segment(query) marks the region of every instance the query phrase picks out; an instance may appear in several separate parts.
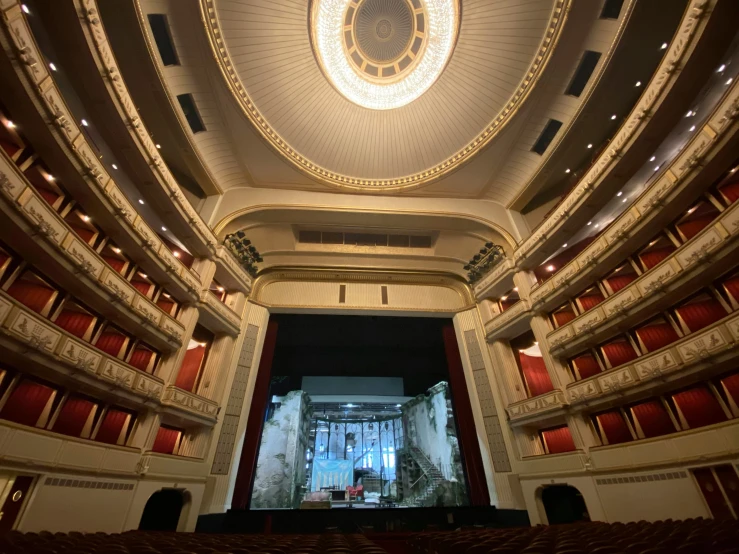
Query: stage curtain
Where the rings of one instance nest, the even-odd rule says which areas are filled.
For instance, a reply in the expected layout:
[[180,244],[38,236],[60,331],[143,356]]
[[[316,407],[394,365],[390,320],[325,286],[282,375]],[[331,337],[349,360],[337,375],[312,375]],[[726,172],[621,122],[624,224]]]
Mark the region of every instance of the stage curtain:
[[721,382],[730,396],[732,397],[735,403],[739,406],[739,373],[736,373],[722,379]]
[[39,284],[21,280],[17,280],[7,290],[8,294],[35,312],[40,313],[43,311],[49,301],[53,296],[55,291],[49,287]]
[[87,421],[95,405],[93,402],[82,398],[70,396],[61,407],[60,412],[53,426],[52,431],[71,436],[80,437]]
[[30,426],[35,426],[38,420],[55,390],[52,388],[35,382],[30,380],[22,380],[14,389],[0,412],[0,419],[4,419]]
[[633,441],[633,438],[627,424],[622,414],[618,409],[613,411],[606,412],[596,415],[596,418],[601,427],[604,434],[609,444],[616,444]]
[[114,357],[118,357],[122,347],[125,341],[126,337],[120,333],[113,331],[105,331],[99,336],[95,346],[99,349]]
[[718,520],[732,520],[734,519],[728,504],[712,472],[710,467],[704,467],[691,470],[694,476],[702,494],[714,518]]
[[605,300],[603,296],[600,292],[595,292],[578,298],[582,307],[584,313],[585,312],[593,308]]
[[724,186],[719,189],[720,191],[728,201],[730,204],[735,202],[739,197],[739,181],[731,183]]
[[588,353],[572,359],[573,364],[575,365],[580,375],[580,379],[585,379],[602,372],[598,362],[592,354]]
[[94,438],[95,441],[110,444],[116,444],[126,425],[130,425],[130,414],[127,412],[110,408],[107,412]]
[[518,300],[504,300],[506,301],[501,300],[499,302],[501,309],[501,311],[505,311],[520,301]]
[[175,386],[181,389],[192,392],[196,384],[198,375],[201,368],[205,352],[205,346],[199,346],[187,350],[184,357],[176,379]]
[[154,355],[155,355],[153,351],[147,348],[137,347],[133,352],[130,359],[128,363],[132,366],[143,371],[148,371],[148,367],[151,360]]
[[140,292],[145,296],[149,297],[149,293],[153,286],[149,283],[140,281],[132,281],[131,284]]
[[529,356],[522,352],[519,352],[519,358],[523,374],[530,391],[532,397],[537,396],[552,391],[553,387],[551,380],[542,357],[533,356]]
[[633,406],[631,409],[634,416],[640,425],[646,438],[650,438],[664,435],[672,433],[676,431],[673,423],[663,404],[658,400],[652,400]]
[[174,450],[181,433],[181,431],[174,429],[160,426],[152,450],[154,452],[168,454],[174,454]]
[[676,249],[674,246],[669,246],[642,253],[639,256],[644,265],[648,269],[652,269],[665,259],[671,255]]
[[549,454],[553,454],[573,451],[576,449],[569,429],[566,425],[561,427],[540,432],[546,444]]
[[126,262],[117,258],[110,256],[102,256],[103,260],[115,270],[116,272],[121,273],[123,269],[126,264]]
[[708,326],[725,317],[728,314],[721,304],[715,299],[693,302],[681,307],[677,308],[676,311],[691,332],[695,332]]
[[638,356],[631,344],[626,340],[619,340],[607,344],[602,347],[603,352],[610,364],[611,368],[613,368],[629,362],[637,358]]
[[728,279],[723,282],[723,286],[732,297],[735,301],[739,302],[739,276],[735,276]]
[[566,310],[562,310],[553,314],[554,321],[555,321],[558,328],[568,323],[576,318],[575,313],[570,309]]
[[708,388],[702,386],[698,386],[675,394],[672,397],[688,424],[690,428],[696,428],[721,422],[726,420],[727,418],[716,398]]
[[621,275],[617,276],[611,277],[606,280],[611,289],[615,293],[624,288],[634,281],[637,277],[634,275]]
[[54,323],[58,326],[77,337],[83,338],[86,332],[88,331],[95,318],[91,315],[69,310],[63,310],[58,316]]
[[677,227],[685,237],[686,241],[691,239],[712,223],[715,219],[715,215],[705,215],[707,216],[698,217],[689,221],[677,224]]
[[677,333],[671,325],[667,323],[661,323],[659,324],[654,324],[643,327],[636,330],[636,334],[642,342],[648,352],[653,352],[680,339]]

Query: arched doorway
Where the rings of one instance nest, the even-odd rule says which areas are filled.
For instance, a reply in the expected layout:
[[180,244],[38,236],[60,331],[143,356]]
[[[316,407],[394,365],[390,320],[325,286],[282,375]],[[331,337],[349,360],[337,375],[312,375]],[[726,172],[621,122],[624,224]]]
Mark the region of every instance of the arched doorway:
[[590,521],[589,515],[585,501],[582,495],[578,489],[569,485],[553,485],[544,487],[541,491],[541,499],[546,515],[549,524],[561,524],[578,522],[583,521]]
[[138,530],[159,531],[177,531],[178,526],[184,503],[183,491],[176,489],[163,489],[154,493],[147,502],[143,511]]

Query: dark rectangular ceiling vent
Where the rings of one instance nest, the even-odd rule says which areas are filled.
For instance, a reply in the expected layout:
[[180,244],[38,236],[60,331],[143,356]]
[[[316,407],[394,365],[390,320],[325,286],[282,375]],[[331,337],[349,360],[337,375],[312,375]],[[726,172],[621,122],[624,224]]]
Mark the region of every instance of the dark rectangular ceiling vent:
[[188,123],[193,133],[201,132],[206,130],[198,112],[191,94],[182,94],[177,96],[178,101]]
[[600,18],[605,19],[619,19],[621,9],[623,5],[624,0],[606,0],[603,7]]
[[581,95],[591,76],[596,67],[601,56],[601,53],[592,51],[585,51],[585,52],[566,92],[567,95],[578,97]]
[[563,122],[552,119],[551,118],[544,128],[535,144],[532,148],[532,151],[542,155],[547,149],[561,127]]
[[166,14],[148,14],[149,23],[158,49],[163,63],[166,66],[179,65],[178,57],[172,41]]
[[319,244],[367,246],[405,248],[432,248],[432,235],[407,235],[372,233],[363,233],[334,231],[300,230],[298,234],[298,242],[306,244]]

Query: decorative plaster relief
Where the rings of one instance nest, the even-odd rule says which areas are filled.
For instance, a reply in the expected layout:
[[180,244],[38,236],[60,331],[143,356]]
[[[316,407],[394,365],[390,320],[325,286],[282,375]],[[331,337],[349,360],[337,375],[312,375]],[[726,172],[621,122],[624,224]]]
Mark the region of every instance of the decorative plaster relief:
[[138,372],[137,373],[134,386],[134,390],[148,399],[154,399],[158,401],[162,393],[163,388],[163,384],[161,380],[149,374]]
[[723,109],[716,111],[709,120],[708,125],[717,132],[723,132],[729,124],[739,116],[739,87],[734,86],[729,93],[728,97],[723,103]]
[[597,377],[598,383],[603,393],[614,393],[633,385],[636,380],[631,367],[624,367],[626,368],[618,369]]
[[675,257],[673,256],[648,272],[636,281],[635,285],[641,294],[645,298],[654,293],[660,291],[682,271]]
[[7,24],[10,35],[18,53],[18,59],[23,65],[33,81],[38,84],[48,76],[48,73],[44,59],[39,53],[32,34],[26,23],[24,16],[18,8],[14,13],[8,13],[9,20]]
[[115,272],[109,268],[105,268],[101,282],[109,291],[114,297],[116,301],[131,305],[137,296],[136,291],[128,282],[124,280]]
[[29,188],[19,197],[18,202],[21,206],[22,210],[28,218],[33,224],[39,234],[58,245],[67,234],[68,230],[58,217],[56,213],[51,211],[47,204],[42,200],[36,196],[35,192]]
[[715,225],[713,227],[703,230],[701,234],[688,243],[675,254],[677,259],[682,267],[686,269],[692,265],[699,262],[705,263],[710,260],[709,253],[723,243],[723,236]]
[[618,241],[627,236],[629,231],[634,225],[639,217],[639,213],[632,207],[617,218],[614,222],[610,224],[604,235],[607,242],[610,245]]
[[112,179],[111,179],[106,186],[105,191],[109,199],[113,205],[116,212],[120,215],[131,225],[133,225],[137,214],[137,212],[120,190]]
[[602,392],[597,381],[594,377],[588,380],[574,383],[568,386],[566,390],[568,399],[570,403],[577,403],[582,402],[592,397],[597,396]]
[[216,403],[192,393],[185,391],[174,386],[168,386],[165,390],[162,396],[162,404],[174,405],[187,411],[208,417],[213,419],[217,415],[218,407]]
[[606,319],[602,308],[599,306],[586,312],[578,318],[572,322],[575,330],[575,334],[591,332],[592,329],[596,327]]
[[720,222],[727,232],[731,235],[739,234],[739,203],[735,203],[722,214]]
[[86,139],[85,134],[80,134],[74,142],[73,146],[80,161],[89,177],[93,178],[100,189],[104,191],[107,185],[110,180],[110,176],[100,162],[98,158]]
[[8,162],[3,151],[3,155],[0,158],[0,190],[11,200],[17,200],[27,187],[23,181],[18,177],[16,172]]
[[146,298],[140,295],[135,295],[133,302],[133,308],[140,316],[150,323],[156,326],[162,317],[162,312],[156,307]]
[[560,288],[563,284],[566,286],[578,272],[580,268],[576,258],[575,259],[551,278],[553,288]]
[[94,253],[87,244],[81,242],[74,233],[69,233],[62,243],[62,247],[72,259],[74,263],[78,266],[79,270],[95,280],[99,280],[106,266]]
[[565,400],[562,390],[555,390],[548,393],[529,399],[511,404],[507,409],[511,420],[519,419],[531,415],[537,414],[559,408],[567,404]]
[[78,340],[65,336],[61,342],[58,351],[58,356],[67,363],[81,370],[94,375],[97,371],[103,356],[93,349],[81,345]]
[[0,322],[3,322],[13,306],[13,303],[6,299],[7,298],[0,297]]
[[551,280],[549,280],[544,283],[540,285],[536,285],[531,291],[529,297],[531,302],[534,307],[540,302],[548,295],[550,294],[553,288]]
[[641,381],[647,381],[651,379],[658,378],[664,374],[674,371],[683,363],[674,348],[670,348],[646,357],[634,364],[634,367],[638,376]]
[[615,315],[619,315],[625,312],[638,301],[641,297],[639,290],[635,287],[629,287],[610,298],[602,304],[602,308],[605,313],[607,318]]
[[581,254],[577,256],[576,260],[579,267],[584,268],[596,264],[597,262],[598,255],[606,249],[608,245],[605,239],[601,237],[585,249]]
[[3,325],[10,333],[29,345],[33,349],[50,353],[54,351],[62,337],[61,332],[54,328],[46,321],[36,316],[26,312],[21,307],[15,307],[8,319]]
[[663,199],[676,185],[677,181],[671,171],[667,170],[655,183],[650,186],[648,190],[637,199],[635,206],[636,210],[641,214],[645,214],[656,207],[662,205]]
[[678,344],[677,349],[682,359],[687,363],[693,362],[700,359],[709,358],[722,349],[729,345],[727,338],[723,336],[720,327],[717,326],[704,332],[685,342]]
[[735,341],[739,342],[739,314],[737,316],[727,321],[726,325]]
[[105,380],[115,383],[119,387],[131,389],[133,387],[137,372],[133,369],[127,367],[122,364],[106,358],[103,363],[98,375]]

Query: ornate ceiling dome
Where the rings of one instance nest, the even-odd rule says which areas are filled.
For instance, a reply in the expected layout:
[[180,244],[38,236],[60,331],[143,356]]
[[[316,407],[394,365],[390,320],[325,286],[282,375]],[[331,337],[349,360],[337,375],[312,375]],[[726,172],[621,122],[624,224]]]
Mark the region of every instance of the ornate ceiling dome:
[[329,185],[375,191],[416,187],[432,182],[457,169],[488,144],[516,112],[537,81],[560,35],[568,0],[314,0],[200,0],[208,33],[222,72],[245,114],[268,144],[312,178]]

